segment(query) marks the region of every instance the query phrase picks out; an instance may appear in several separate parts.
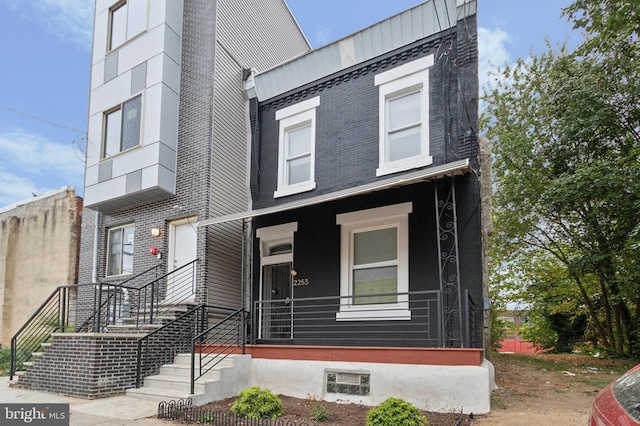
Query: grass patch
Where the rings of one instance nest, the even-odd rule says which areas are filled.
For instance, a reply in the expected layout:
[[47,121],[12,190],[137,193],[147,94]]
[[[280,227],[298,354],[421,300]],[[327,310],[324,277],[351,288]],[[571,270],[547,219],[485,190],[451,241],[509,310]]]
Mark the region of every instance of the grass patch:
[[601,373],[607,373],[611,372],[612,379],[624,373],[637,364],[637,361],[630,359],[607,359],[597,358],[588,355],[566,354],[537,354],[533,355],[529,354],[524,355],[518,354],[492,354],[497,358],[505,360],[514,365],[528,366],[542,370],[555,371],[569,371],[575,373],[594,368],[592,375],[595,379]]
[[492,409],[493,408],[502,409],[506,409],[507,407],[505,403],[499,398],[493,395],[492,394],[490,401]]

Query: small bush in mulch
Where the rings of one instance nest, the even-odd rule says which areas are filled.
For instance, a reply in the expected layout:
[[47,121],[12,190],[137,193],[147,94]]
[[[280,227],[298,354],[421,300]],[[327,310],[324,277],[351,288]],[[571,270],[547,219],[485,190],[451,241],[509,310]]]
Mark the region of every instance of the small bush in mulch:
[[278,397],[269,390],[255,386],[244,390],[239,393],[239,397],[231,407],[231,411],[237,416],[242,417],[246,417],[250,419],[257,419],[268,418],[275,419],[284,414],[281,401]]
[[419,409],[410,403],[398,398],[390,397],[378,406],[370,410],[367,415],[366,426],[385,426],[392,425],[415,426],[423,426],[428,425],[427,419]]

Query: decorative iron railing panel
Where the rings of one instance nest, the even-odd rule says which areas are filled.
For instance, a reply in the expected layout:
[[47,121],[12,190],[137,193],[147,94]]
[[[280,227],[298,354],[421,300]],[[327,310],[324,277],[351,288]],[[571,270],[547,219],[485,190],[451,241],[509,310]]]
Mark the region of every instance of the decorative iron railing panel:
[[456,208],[455,182],[453,178],[444,178],[437,181],[435,187],[435,200],[436,210],[440,286],[442,297],[443,315],[442,320],[444,347],[465,347],[464,335],[460,276],[458,246],[458,234]]

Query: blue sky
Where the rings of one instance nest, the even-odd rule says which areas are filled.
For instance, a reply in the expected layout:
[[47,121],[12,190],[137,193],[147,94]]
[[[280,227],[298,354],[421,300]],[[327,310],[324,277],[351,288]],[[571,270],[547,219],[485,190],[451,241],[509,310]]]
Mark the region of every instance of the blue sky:
[[[93,0],[0,0],[0,208],[64,186],[73,186],[82,196],[84,165],[83,151],[88,108],[91,40],[93,17]],[[491,66],[500,66],[528,56],[531,51],[540,52],[545,50],[545,37],[555,44],[566,40],[575,43],[580,40],[565,19],[560,17],[561,8],[570,4],[570,0],[541,0],[525,2],[521,0],[478,0],[480,76],[481,84]],[[318,47],[352,33],[418,4],[421,0],[286,0],[293,13],[313,47]]]

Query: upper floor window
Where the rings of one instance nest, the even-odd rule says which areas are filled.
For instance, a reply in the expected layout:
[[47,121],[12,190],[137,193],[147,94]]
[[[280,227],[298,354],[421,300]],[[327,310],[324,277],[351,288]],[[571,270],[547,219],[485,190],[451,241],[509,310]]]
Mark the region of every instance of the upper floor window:
[[273,197],[280,197],[310,190],[315,189],[315,143],[316,121],[316,108],[319,104],[319,97],[315,97],[280,110],[276,112],[276,118],[279,122],[279,140],[278,185]]
[[432,164],[432,158],[429,154],[429,89],[428,85],[429,75],[428,69],[433,65],[433,56],[430,55],[379,74],[375,76],[375,85],[379,87],[379,166],[376,172],[377,176],[385,175]]
[[119,105],[115,108],[104,113],[104,121],[103,152],[102,158],[106,158],[139,145],[140,142],[142,94],[135,97]]
[[107,265],[107,276],[111,276],[129,274],[133,274],[134,243],[135,225],[120,226],[122,227],[111,228],[108,232]]
[[336,318],[343,320],[411,319],[408,307],[409,271],[409,242],[408,215],[412,210],[412,202],[347,213],[337,215],[336,221],[341,227],[341,273],[340,284],[341,306]]
[[126,0],[117,3],[110,10],[109,43],[108,50],[113,50],[122,44],[145,30],[147,23],[147,0]]

